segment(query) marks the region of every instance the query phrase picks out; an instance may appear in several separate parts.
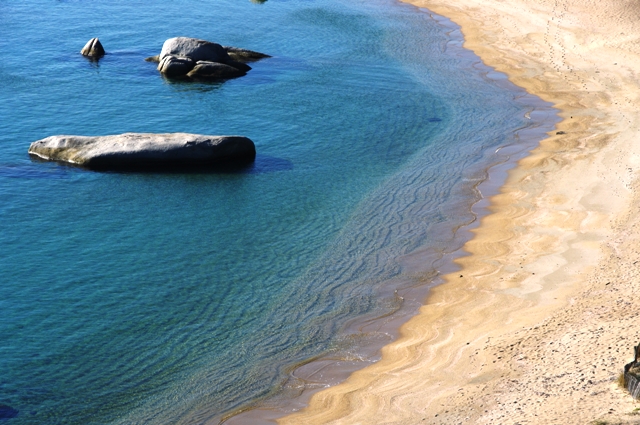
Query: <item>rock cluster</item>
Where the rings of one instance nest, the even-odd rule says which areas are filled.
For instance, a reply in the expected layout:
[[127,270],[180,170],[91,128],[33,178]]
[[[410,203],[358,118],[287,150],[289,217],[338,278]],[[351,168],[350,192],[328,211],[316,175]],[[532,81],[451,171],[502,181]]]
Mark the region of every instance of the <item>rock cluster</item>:
[[[48,137],[31,143],[28,151],[31,156],[46,160],[63,162],[95,170],[155,170],[164,171],[178,169],[183,170],[240,166],[253,162],[256,155],[255,145],[250,139],[240,136],[212,136],[184,133],[127,133],[110,136],[81,136],[61,135]],[[176,37],[165,41],[160,54],[145,60],[158,63],[158,70],[167,77],[222,80],[245,75],[252,68],[246,63],[270,57],[263,53],[232,47],[226,47],[204,40],[185,37]],[[80,52],[89,59],[96,60],[105,55],[105,51],[98,38],[91,38]],[[0,410],[1,415],[9,410]]]
[[224,46],[204,40],[185,37],[175,37],[165,41],[160,54],[146,60],[159,63],[157,69],[164,75],[168,77],[184,77],[194,79],[220,80],[234,78],[245,75],[251,68],[246,62],[255,61],[269,56],[265,54],[248,50]]
[[32,143],[29,148],[29,154],[45,160],[58,161],[80,166],[94,170],[168,170],[179,169],[183,170],[242,165],[253,162],[256,154],[254,143],[249,138],[238,136],[213,136],[183,133],[167,133],[163,134],[145,133],[125,133],[125,134],[106,136],[79,136],[61,135],[48,137]]

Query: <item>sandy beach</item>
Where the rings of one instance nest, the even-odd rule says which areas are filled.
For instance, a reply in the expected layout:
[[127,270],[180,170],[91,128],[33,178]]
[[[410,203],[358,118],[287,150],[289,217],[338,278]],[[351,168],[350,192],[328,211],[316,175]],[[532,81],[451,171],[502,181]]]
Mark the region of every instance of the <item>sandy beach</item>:
[[623,365],[633,359],[632,349],[640,340],[636,295],[640,290],[640,184],[637,178],[640,167],[639,87],[640,53],[640,3],[628,0],[456,0],[420,0],[411,3],[447,17],[461,26],[467,48],[477,53],[486,64],[507,75],[517,85],[558,107],[563,122],[511,171],[500,193],[491,199],[490,213],[481,222],[464,249],[470,254],[458,260],[461,271],[445,276],[445,283],[433,289],[418,315],[402,326],[400,338],[383,349],[381,361],[353,374],[346,382],[314,394],[308,407],[277,422],[281,424],[539,424],[640,423],[640,405],[616,384]]

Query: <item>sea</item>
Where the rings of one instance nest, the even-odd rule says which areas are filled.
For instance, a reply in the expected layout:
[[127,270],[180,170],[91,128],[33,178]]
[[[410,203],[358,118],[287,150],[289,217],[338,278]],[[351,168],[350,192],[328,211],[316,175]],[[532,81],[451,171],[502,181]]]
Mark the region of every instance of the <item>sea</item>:
[[[529,152],[558,121],[552,106],[516,87],[465,48],[459,26],[424,9],[391,0],[173,0],[169,1],[1,0],[0,17],[0,419],[10,425],[53,424],[179,424],[260,423],[261,414],[241,419],[246,412],[265,411],[275,416],[303,407],[305,398],[379,358],[379,348],[395,339],[400,325],[415,313],[444,272],[456,270],[454,259],[465,254],[462,247],[511,167]],[[251,137],[257,148],[256,162],[246,169],[164,173],[95,172],[29,157],[29,143],[53,135],[106,135],[126,132],[180,132]],[[194,37],[266,53],[272,57],[254,63],[247,76],[221,82],[189,82],[164,79],[145,58],[159,53],[165,39],[177,36]],[[108,52],[100,61],[89,61],[78,52],[91,37],[98,37]]]

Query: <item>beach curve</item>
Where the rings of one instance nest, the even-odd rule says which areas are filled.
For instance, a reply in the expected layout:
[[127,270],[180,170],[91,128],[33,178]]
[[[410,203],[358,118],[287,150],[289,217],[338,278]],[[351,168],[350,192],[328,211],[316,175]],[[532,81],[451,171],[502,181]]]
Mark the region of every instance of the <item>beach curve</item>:
[[457,260],[462,270],[444,277],[445,283],[433,289],[420,313],[402,326],[400,338],[382,349],[382,361],[352,374],[346,382],[312,395],[309,407],[277,421],[282,424],[535,423],[583,423],[600,420],[634,423],[634,401],[615,384],[623,364],[630,360],[632,349],[639,335],[632,330],[638,315],[631,302],[640,282],[634,262],[638,260],[636,228],[640,227],[637,173],[640,149],[634,142],[639,133],[637,82],[634,70],[640,62],[636,28],[640,8],[631,2],[571,0],[531,1],[466,0],[451,4],[438,0],[411,2],[448,18],[461,26],[466,47],[478,54],[486,64],[508,75],[511,81],[559,108],[562,120],[557,129],[511,171],[500,193],[491,198],[490,210],[463,249],[470,254]]

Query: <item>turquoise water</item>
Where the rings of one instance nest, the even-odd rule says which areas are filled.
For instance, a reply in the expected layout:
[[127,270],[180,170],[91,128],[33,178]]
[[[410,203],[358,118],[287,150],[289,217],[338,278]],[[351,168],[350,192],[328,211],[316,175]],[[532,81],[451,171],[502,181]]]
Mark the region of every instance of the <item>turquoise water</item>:
[[[470,206],[481,197],[476,188],[491,167],[522,155],[535,141],[522,142],[521,134],[554,125],[529,118],[547,107],[509,84],[461,49],[460,35],[454,25],[413,7],[382,0],[270,0],[262,4],[236,0],[166,2],[3,0],[0,6],[0,369],[0,403],[16,410],[4,410],[10,424],[120,424],[203,423],[283,391],[291,383],[293,367],[319,356],[366,363],[365,347],[389,341],[389,332],[356,332],[351,325],[417,306],[433,276],[442,256],[457,250],[468,235],[455,230],[476,220]],[[255,141],[258,153],[254,167],[241,173],[183,174],[101,173],[31,160],[26,153],[30,142],[55,134],[103,135],[132,131],[244,135]],[[274,57],[256,63],[246,77],[221,83],[191,84],[165,81],[144,58],[158,53],[165,38],[191,36],[268,53]],[[99,36],[108,53],[99,63],[91,63],[77,53],[88,39]],[[404,304],[392,291],[406,293]]]

